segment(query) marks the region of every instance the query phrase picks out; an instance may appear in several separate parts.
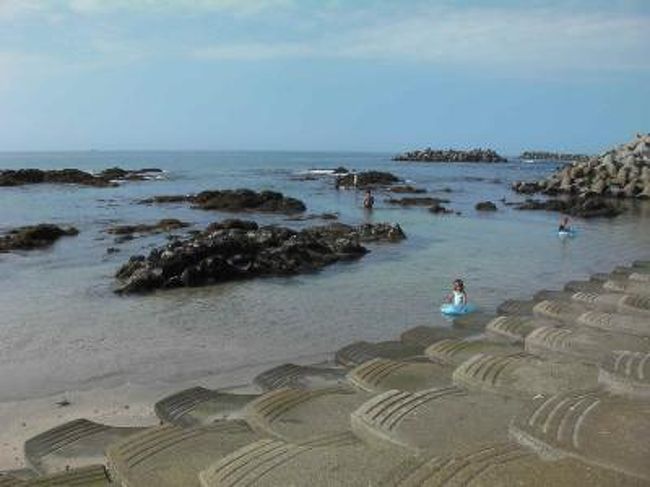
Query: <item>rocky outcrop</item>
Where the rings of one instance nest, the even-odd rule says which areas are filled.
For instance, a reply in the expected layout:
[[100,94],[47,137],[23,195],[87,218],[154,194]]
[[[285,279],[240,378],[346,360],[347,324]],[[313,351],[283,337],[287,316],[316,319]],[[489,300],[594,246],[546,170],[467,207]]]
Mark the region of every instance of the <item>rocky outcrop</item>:
[[341,260],[361,258],[368,250],[362,242],[388,241],[393,242],[403,240],[405,236],[399,225],[383,224],[367,224],[355,227],[338,223],[296,231],[288,228],[271,226],[259,227],[255,222],[232,219],[210,225],[205,231],[185,240],[176,240],[163,247],[155,249],[147,256],[134,256],[115,274],[120,282],[117,293],[134,293],[185,286],[198,286],[225,281],[262,276],[286,276],[313,271]]
[[121,225],[112,227],[106,230],[107,233],[120,236],[137,234],[142,235],[147,235],[170,231],[187,227],[191,224],[184,222],[177,219],[169,218],[171,219],[162,219],[157,222],[158,223],[150,224]]
[[500,155],[495,151],[491,149],[482,149],[480,148],[468,150],[452,150],[454,149],[439,150],[433,149],[429,147],[423,150],[417,150],[405,152],[394,157],[393,160],[398,161],[444,162],[485,162],[489,163],[502,162],[507,162],[507,159]]
[[512,187],[515,191],[526,194],[541,193],[551,195],[564,194],[579,195],[583,197],[594,196],[629,198],[650,198],[650,134],[643,135],[638,134],[633,140],[612,149],[599,156],[585,161],[568,164],[544,180],[532,182],[515,182]]
[[403,206],[407,207],[412,206],[429,206],[437,205],[441,203],[449,203],[449,200],[430,197],[406,197],[398,199],[393,198],[384,200],[389,204]]
[[489,201],[483,201],[485,202],[480,202],[475,205],[475,209],[478,211],[497,211],[497,207],[493,202]]
[[196,208],[207,210],[236,211],[249,211],[266,212],[287,213],[302,212],[306,210],[305,204],[300,200],[284,196],[281,192],[268,191],[256,192],[249,189],[238,189],[234,190],[216,190],[206,191],[193,195],[168,195],[156,196],[138,201],[143,204],[190,202]]
[[364,171],[366,172],[352,173],[348,173],[345,175],[337,178],[336,184],[341,187],[354,187],[356,178],[356,187],[361,188],[372,188],[390,186],[400,181],[398,177],[391,173],[378,171]]
[[395,186],[392,186],[386,190],[393,193],[405,193],[418,194],[422,194],[427,192],[427,190],[423,188],[419,188],[409,185],[399,185]]
[[47,247],[63,236],[73,236],[79,233],[77,229],[73,227],[63,228],[53,224],[39,224],[32,226],[24,226],[13,229],[3,236],[0,236],[0,252],[8,252],[14,250],[32,250]]
[[159,173],[163,171],[156,168],[149,168],[134,170],[126,170],[118,167],[114,167],[95,174],[76,169],[46,170],[34,169],[0,170],[0,186],[17,186],[33,184],[74,184],[98,187],[103,187],[116,186],[120,181],[133,180],[145,180],[150,179],[152,173]]
[[591,156],[584,154],[566,153],[547,151],[525,151],[520,155],[520,159],[527,160],[566,161],[571,161],[584,162],[589,160]]
[[592,197],[574,196],[576,197],[554,198],[546,200],[527,199],[525,202],[514,205],[517,210],[540,210],[560,212],[570,215],[584,218],[605,217],[615,217],[623,211],[617,206],[611,202],[599,197]]
[[454,211],[445,207],[439,203],[435,203],[429,207],[429,212],[436,214],[445,214],[454,213]]

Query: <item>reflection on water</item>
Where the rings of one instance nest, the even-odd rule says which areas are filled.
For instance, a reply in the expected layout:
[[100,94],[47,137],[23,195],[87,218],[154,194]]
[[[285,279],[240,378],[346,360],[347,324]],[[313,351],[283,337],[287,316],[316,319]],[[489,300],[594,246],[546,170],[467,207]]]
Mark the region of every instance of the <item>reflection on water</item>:
[[[525,298],[541,288],[561,287],[564,283],[646,255],[650,245],[650,206],[639,202],[631,212],[613,220],[573,221],[579,231],[575,239],[559,239],[556,231],[558,215],[541,212],[522,212],[500,205],[497,213],[479,214],[472,208],[477,201],[520,200],[508,188],[511,180],[539,177],[556,166],[540,164],[426,164],[394,163],[384,154],[228,153],[101,153],[0,155],[0,167],[76,167],[85,168],[158,166],[169,171],[165,181],[126,184],[118,188],[34,187],[0,188],[1,228],[43,221],[73,224],[82,231],[78,237],[62,240],[50,250],[0,256],[0,399],[37,395],[103,383],[182,381],[209,373],[227,372],[247,364],[280,362],[324,354],[357,339],[376,340],[397,336],[404,328],[422,324],[447,324],[437,311],[454,278],[463,277],[471,300],[488,312],[506,298]],[[260,279],[189,290],[182,289],[140,297],[116,297],[111,291],[114,272],[131,254],[144,253],[164,241],[164,236],[147,237],[120,244],[120,253],[106,254],[107,247],[116,246],[104,230],[111,223],[143,223],[169,217],[190,221],[196,229],[224,216],[181,206],[149,206],[133,204],[135,200],[157,194],[189,193],[209,188],[276,189],[306,201],[309,213],[339,212],[344,223],[398,221],[409,237],[403,244],[371,245],[372,252],[359,261],[338,264],[318,273],[288,278]],[[452,193],[436,193],[452,200],[446,205],[462,215],[433,215],[424,208],[393,208],[383,201],[390,196],[375,192],[376,207],[369,212],[362,209],[363,193],[349,190],[335,191],[332,180],[298,181],[290,177],[303,169],[340,166],[389,170],[432,192],[452,188]],[[257,221],[297,227],[316,224],[320,221],[288,222],[283,216],[260,215]]]

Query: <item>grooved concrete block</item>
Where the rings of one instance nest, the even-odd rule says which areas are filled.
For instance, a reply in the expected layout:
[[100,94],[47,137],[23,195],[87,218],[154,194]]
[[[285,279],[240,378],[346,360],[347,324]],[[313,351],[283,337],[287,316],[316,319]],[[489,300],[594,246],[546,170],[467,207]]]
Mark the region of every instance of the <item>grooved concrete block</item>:
[[507,427],[511,419],[522,407],[521,401],[494,395],[470,393],[457,387],[449,387],[426,390],[413,393],[395,390],[387,391],[367,401],[351,414],[351,423],[354,433],[372,446],[394,447],[398,446],[420,453],[426,451],[433,455],[448,455],[469,451],[486,442],[505,441],[507,437]]
[[451,385],[451,376],[453,368],[436,363],[410,362],[402,362],[385,359],[374,359],[358,366],[349,372],[347,377],[349,382],[358,388],[369,392],[396,389],[415,392],[414,391],[447,385]]
[[113,427],[83,419],[79,419],[58,426],[27,440],[24,446],[25,456],[28,463],[34,470],[42,474],[47,474],[65,471],[71,468],[76,468],[105,463],[104,450],[113,443],[142,431],[145,428]]
[[610,395],[604,392],[572,392],[553,396],[535,401],[527,411],[516,418],[510,428],[513,437],[523,444],[531,447],[546,456],[552,458],[573,457],[591,464],[620,472],[646,480],[650,480],[650,441],[650,409],[645,401],[636,401]]
[[179,428],[172,425],[168,425],[152,428],[109,448],[107,452],[111,477],[120,485],[126,486],[185,487],[199,487],[198,474],[211,463],[245,445],[261,439],[244,421],[222,421],[211,425],[194,428]]
[[320,435],[349,431],[349,414],[370,397],[368,393],[356,390],[349,386],[309,390],[285,388],[275,390],[264,394],[249,404],[245,410],[247,422],[256,430],[265,435],[271,436],[293,442],[300,441]]
[[335,386],[344,383],[346,371],[341,369],[298,365],[289,363],[278,366],[268,370],[256,376],[252,381],[264,390],[272,390],[284,387],[303,388],[318,388]]
[[243,407],[260,395],[252,394],[234,394],[212,390],[201,387],[192,387],[169,396],[156,403],[154,409],[157,416],[164,422],[183,427],[189,427],[213,423],[218,420],[231,419],[240,419]]

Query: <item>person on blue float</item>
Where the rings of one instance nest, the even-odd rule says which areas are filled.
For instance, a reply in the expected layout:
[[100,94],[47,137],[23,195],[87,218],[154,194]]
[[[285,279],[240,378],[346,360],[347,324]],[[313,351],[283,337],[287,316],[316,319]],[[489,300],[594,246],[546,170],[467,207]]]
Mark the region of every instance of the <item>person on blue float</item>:
[[446,302],[450,303],[457,307],[466,306],[468,301],[467,300],[467,294],[465,290],[464,283],[462,279],[457,279],[453,281],[452,293],[446,297]]

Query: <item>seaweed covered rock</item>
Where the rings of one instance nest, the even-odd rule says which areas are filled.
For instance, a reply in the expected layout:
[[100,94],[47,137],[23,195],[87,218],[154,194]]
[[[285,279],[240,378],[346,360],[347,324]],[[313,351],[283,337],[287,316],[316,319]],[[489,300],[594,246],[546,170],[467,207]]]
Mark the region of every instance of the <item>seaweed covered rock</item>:
[[19,227],[12,230],[3,236],[0,236],[0,252],[8,252],[12,250],[29,250],[47,247],[63,236],[73,236],[79,233],[77,229],[73,227],[63,228],[53,224],[38,224],[38,225]]
[[118,167],[114,167],[95,174],[76,169],[44,170],[36,169],[0,170],[0,186],[17,186],[33,184],[75,184],[88,186],[101,187],[116,186],[119,181],[132,180],[146,180],[151,178],[151,173],[158,173],[163,171],[156,168],[149,168],[134,170],[126,170]]
[[468,150],[454,150],[452,149],[440,150],[429,148],[421,150],[408,151],[394,157],[393,160],[398,161],[442,162],[485,162],[489,163],[502,162],[507,162],[507,159],[500,155],[495,151],[491,149],[482,149],[480,148]]
[[189,202],[196,208],[207,210],[236,211],[252,211],[286,213],[302,212],[306,210],[305,204],[297,199],[285,196],[281,192],[267,191],[258,192],[248,189],[237,189],[235,190],[211,190],[189,195],[162,195],[140,200],[140,204]]
[[406,238],[399,225],[384,224],[367,224],[356,227],[337,223],[309,228],[299,231],[283,227],[270,226],[260,227],[254,222],[238,220],[229,220],[211,225],[205,231],[185,240],[176,240],[163,247],[155,249],[147,256],[134,256],[116,272],[116,276],[120,282],[117,293],[134,293],[185,286],[198,286],[238,279],[266,276],[285,276],[314,271],[338,261],[361,258],[369,250],[361,243],[382,241],[396,242]]

